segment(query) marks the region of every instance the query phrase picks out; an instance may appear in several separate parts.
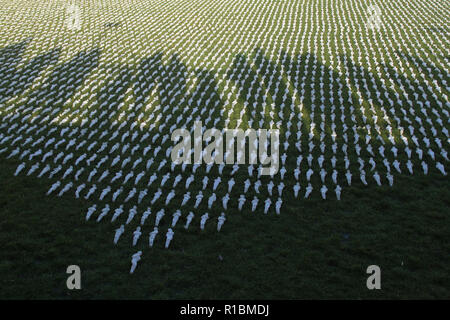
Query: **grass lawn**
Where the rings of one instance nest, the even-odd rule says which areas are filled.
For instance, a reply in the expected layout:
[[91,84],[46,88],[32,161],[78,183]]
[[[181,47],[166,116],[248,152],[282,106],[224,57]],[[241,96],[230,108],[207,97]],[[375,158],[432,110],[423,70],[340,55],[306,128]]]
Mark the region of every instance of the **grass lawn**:
[[[47,298],[66,299],[71,298],[174,299],[241,299],[256,298],[265,299],[330,298],[450,298],[449,277],[449,259],[450,227],[448,178],[439,175],[407,177],[398,180],[393,188],[384,187],[356,188],[341,201],[309,200],[284,208],[280,217],[248,214],[237,214],[228,220],[219,235],[210,232],[198,233],[178,231],[170,250],[165,250],[160,242],[155,248],[146,251],[135,274],[129,276],[131,249],[128,242],[119,242],[116,249],[112,245],[114,229],[110,224],[85,223],[83,214],[88,207],[87,203],[65,196],[61,198],[44,196],[50,185],[41,180],[25,176],[13,178],[16,162],[2,158],[0,174],[0,209],[2,216],[0,223],[0,265],[1,283],[0,298]],[[66,287],[66,267],[72,264],[80,265],[82,273],[82,290],[69,291]],[[366,267],[374,264],[380,266],[382,290],[368,290],[366,286]]]

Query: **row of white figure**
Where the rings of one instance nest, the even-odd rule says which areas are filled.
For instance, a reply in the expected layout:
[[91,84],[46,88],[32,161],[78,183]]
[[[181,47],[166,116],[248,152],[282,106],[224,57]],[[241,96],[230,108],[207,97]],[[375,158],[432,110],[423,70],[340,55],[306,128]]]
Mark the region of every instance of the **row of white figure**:
[[[158,233],[158,228],[160,219],[164,216],[164,209],[163,209],[157,213],[154,230],[149,233],[149,246],[152,247],[155,239]],[[166,239],[165,248],[168,248],[171,240],[172,240],[174,231],[171,229],[175,227],[177,221],[181,215],[181,212],[178,210],[174,213],[171,228],[169,228],[166,235]],[[142,233],[141,230],[141,226],[138,226],[133,233],[133,240],[132,245],[135,247]],[[114,244],[116,244],[121,236],[125,231],[125,226],[123,223],[115,232],[114,240]],[[223,213],[217,218],[217,231],[220,231],[226,219],[225,214]],[[201,216],[200,223],[200,229],[204,230],[206,222],[209,218],[208,212]],[[188,229],[190,224],[194,217],[194,215],[191,211],[186,218],[186,222],[183,229]]]
[[[155,217],[155,227],[158,227],[161,220],[165,215],[165,210],[161,208],[157,213]],[[111,210],[109,205],[107,204],[101,211],[97,219],[97,222],[100,222]],[[133,219],[137,213],[137,207],[135,206],[129,210],[129,214],[125,224],[128,225]],[[172,217],[171,227],[174,228],[179,219],[182,215],[180,210],[176,210]],[[112,217],[111,222],[114,222],[124,211],[122,206],[118,207],[120,208],[115,209]],[[142,215],[140,222],[141,225],[143,225],[147,219],[152,213],[151,208],[147,208],[147,209]],[[92,205],[88,210],[86,214],[86,221],[88,221],[92,215],[97,211],[97,205]],[[218,223],[217,227],[219,232],[225,220],[225,215],[223,212],[218,219]],[[188,228],[191,222],[194,217],[194,213],[190,212],[186,219],[185,229],[189,229]],[[208,213],[205,213],[201,218],[200,226],[203,231],[204,226],[209,217]]]
[[[60,181],[56,181],[51,187],[47,193],[49,195],[62,187],[57,195],[61,197],[65,193],[74,187],[72,181],[64,185]],[[124,202],[129,202],[137,195],[137,203],[141,203],[148,194],[148,189],[144,189],[138,193],[137,189],[133,187],[125,198]],[[169,204],[176,194],[175,188],[182,177],[179,173],[175,178],[173,185],[173,189],[168,193],[165,199],[165,205]],[[229,194],[232,190],[235,183],[234,177],[228,180],[228,187],[227,192],[222,199],[223,207],[227,210],[227,204],[230,198]],[[314,169],[310,168],[306,172],[306,181],[309,183],[306,187],[305,198],[308,198],[313,189],[311,182],[311,177],[314,173]],[[369,162],[372,166],[371,170],[373,178],[380,187],[382,184],[380,174],[375,169],[375,161],[371,157]],[[339,199],[342,189],[337,180],[338,172],[333,170],[331,176],[334,184],[337,199]],[[391,172],[389,160],[385,158],[383,162],[387,169],[386,179],[391,187],[393,184],[393,176]],[[360,166],[360,180],[364,185],[368,185],[366,178],[366,171],[363,169],[365,161],[359,158]],[[153,205],[160,198],[163,193],[159,187],[149,202]],[[102,201],[112,190],[111,186],[106,186],[99,195],[99,200]],[[97,190],[97,185],[93,184],[89,190],[85,194],[84,199],[88,200]],[[116,191],[112,193],[112,200],[114,203],[123,191],[123,187],[119,187]],[[203,192],[200,190],[196,196],[195,209],[199,206],[203,198]],[[80,197],[80,193],[86,188],[86,184],[82,183],[75,190],[76,199]],[[437,160],[436,167],[443,175],[447,175],[444,165]],[[244,193],[245,195],[253,183],[247,178],[244,183]],[[267,191],[271,197],[273,194],[273,189],[275,185],[272,180],[267,185]],[[300,184],[297,182],[293,187],[294,194],[297,199],[301,188]],[[191,197],[191,191],[184,194],[181,206],[185,205]],[[348,185],[351,185],[353,175],[347,169],[345,176]],[[284,182],[280,182],[277,187],[279,197],[281,197],[285,186]],[[208,206],[210,209],[217,198],[214,192],[208,200]],[[185,188],[188,189],[190,185],[195,179],[193,174],[186,179]],[[261,181],[257,180],[253,185],[255,192],[260,194]],[[322,167],[319,173],[323,184],[328,172]],[[222,179],[218,176],[214,181],[212,190],[215,192]],[[17,168],[15,174],[16,176],[25,169],[26,165],[24,161]],[[394,160],[392,166],[401,174],[400,161]],[[406,166],[410,174],[413,174],[413,163],[408,159]],[[164,186],[166,181],[170,178],[170,173],[166,173],[161,180],[160,186]],[[426,162],[422,160],[421,164],[424,175],[428,173],[428,166]],[[36,171],[40,164],[36,163],[28,171],[27,175],[30,175]],[[323,199],[326,199],[326,194],[328,190],[325,184],[320,189]],[[297,167],[294,171],[294,177],[298,181],[301,170]],[[209,179],[206,175],[202,182],[204,191],[207,187]],[[158,178],[155,173],[151,176],[147,188]],[[62,179],[64,179],[73,171],[73,167],[69,167],[64,175]],[[39,175],[40,178],[45,173],[50,171],[48,164]],[[62,169],[59,167],[50,172],[50,178]],[[136,179],[135,184],[136,185],[145,172],[141,172]],[[130,175],[133,176],[132,172],[127,175],[123,184],[127,184]],[[99,181],[108,174],[106,170]],[[251,176],[252,167],[250,165],[249,170],[249,176]],[[245,199],[244,194],[240,197]],[[303,156],[299,156],[300,161]],[[308,159],[312,158],[311,154]]]
[[[52,185],[47,194],[49,195],[62,186],[57,196],[61,196],[74,187],[72,182],[62,185],[61,181],[57,181]],[[165,205],[168,205],[175,196],[175,187],[182,178],[179,173],[175,179],[172,190],[167,195],[165,199]],[[229,194],[232,190],[235,183],[233,178],[228,180],[228,192],[222,198],[222,203],[225,210],[227,209],[227,204],[230,198]],[[305,198],[308,198],[314,188],[309,182],[311,177],[314,172],[310,167],[306,173],[306,177],[308,184],[305,189]],[[248,178],[244,183],[244,192],[239,199],[239,209],[241,209],[246,200],[245,195],[252,184]],[[333,169],[332,179],[336,186],[334,190],[336,194],[337,199],[340,199],[342,189],[337,182],[337,171]],[[386,158],[384,162],[388,171],[386,178],[391,186],[393,185],[393,175],[390,174],[390,168],[388,160]],[[160,198],[163,193],[159,187],[149,202],[153,205]],[[362,168],[364,161],[360,159],[360,178],[363,184],[367,185],[366,176],[365,172]],[[194,208],[198,207],[204,198],[201,190],[195,197],[195,203]],[[141,203],[148,194],[148,188],[139,192],[137,202]],[[128,194],[124,201],[127,202],[133,199],[138,192],[134,187]],[[108,186],[100,193],[99,200],[102,201],[108,193],[111,193],[112,188]],[[84,198],[89,199],[91,195],[97,191],[97,187],[95,183],[87,192]],[[184,206],[191,199],[191,193],[188,191],[184,194],[181,206]],[[211,209],[217,197],[214,192],[208,199],[208,208]],[[83,183],[76,188],[75,194],[78,199],[82,190],[86,188],[86,184]],[[120,194],[124,191],[121,187],[112,194],[112,201],[115,202]],[[268,192],[272,197],[275,184],[271,180],[267,185]],[[301,187],[298,181],[293,187],[294,194],[297,199]],[[323,199],[326,199],[326,194],[328,190],[327,185],[322,185],[320,192]],[[377,184],[381,185],[381,178],[378,172],[374,171],[373,177]],[[261,182],[258,179],[253,185],[256,193],[260,193]],[[285,186],[283,182],[280,182],[277,187],[279,197],[282,196],[283,190]],[[447,174],[444,167],[441,163],[437,162],[435,167],[440,170],[443,175]],[[220,176],[214,180],[213,191],[217,191],[216,190],[221,181]],[[349,185],[351,185],[352,174],[347,170],[345,176]],[[25,167],[25,163],[21,163],[17,169],[15,175],[18,175]],[[400,174],[401,171],[399,163],[396,159],[392,164]],[[322,182],[325,182],[326,171],[322,167],[320,174]],[[170,172],[162,177],[161,186],[170,178]],[[413,174],[413,167],[412,162],[408,159],[407,166],[410,173]],[[422,169],[426,175],[428,171],[428,165],[422,160]],[[27,175],[32,174],[40,164],[38,163],[30,168]],[[281,197],[276,203],[276,211],[278,214],[282,203]],[[186,181],[186,190],[194,179],[192,174]],[[203,191],[208,186],[208,177],[203,177]],[[266,214],[271,203],[271,199],[266,199],[265,212]],[[252,211],[254,211],[258,202],[256,195],[253,201]],[[294,176],[298,180],[300,171],[297,167],[294,172]],[[148,186],[158,177],[154,173],[150,179]],[[372,168],[372,172],[376,168],[371,158]],[[71,172],[70,167],[68,173],[64,174],[63,179]],[[311,164],[311,154],[307,159]]]

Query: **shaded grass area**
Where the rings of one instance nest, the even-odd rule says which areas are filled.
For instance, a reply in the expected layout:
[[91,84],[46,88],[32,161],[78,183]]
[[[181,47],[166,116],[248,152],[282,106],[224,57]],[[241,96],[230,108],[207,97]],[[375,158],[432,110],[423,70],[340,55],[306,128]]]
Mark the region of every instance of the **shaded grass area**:
[[[311,199],[288,203],[280,216],[234,212],[229,214],[221,233],[217,234],[211,222],[202,233],[197,226],[188,231],[177,229],[169,250],[163,249],[162,233],[158,235],[156,248],[145,249],[134,275],[128,275],[131,255],[138,250],[130,246],[132,233],[125,233],[123,237],[130,238],[114,247],[112,242],[115,227],[109,223],[84,222],[84,216],[89,204],[70,195],[59,198],[44,196],[50,185],[47,180],[22,175],[13,177],[18,161],[6,159],[2,156],[0,167],[0,298],[43,298],[70,299],[75,298],[170,299],[223,299],[374,298],[450,298],[450,258],[449,178],[438,175],[398,177],[393,188],[385,187],[349,188],[342,201]],[[82,272],[82,291],[71,291],[66,288],[66,267],[73,264],[79,265]],[[381,290],[370,291],[366,287],[366,268],[373,263],[381,267]],[[143,234],[140,241],[147,241],[147,235]]]

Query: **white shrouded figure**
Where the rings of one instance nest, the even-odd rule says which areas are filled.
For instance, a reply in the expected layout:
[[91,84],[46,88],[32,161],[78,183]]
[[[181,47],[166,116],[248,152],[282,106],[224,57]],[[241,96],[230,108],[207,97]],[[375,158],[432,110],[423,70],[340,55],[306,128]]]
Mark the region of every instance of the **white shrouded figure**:
[[313,173],[313,171],[310,167],[306,173],[307,182],[308,181],[310,181],[310,179]]
[[142,233],[141,231],[141,227],[139,225],[136,230],[133,233],[133,246],[135,246],[140,237]]
[[157,191],[154,195],[153,199],[151,200],[151,204],[154,204],[160,197],[162,193],[161,189],[159,187]]
[[227,204],[230,198],[229,194],[227,193],[222,199],[223,208],[226,210],[227,210]]
[[252,201],[252,211],[253,213],[256,209],[257,205],[259,201],[257,197],[255,195],[254,198]]
[[332,179],[334,184],[337,184],[337,171],[335,170],[333,170],[332,175]]
[[110,207],[107,203],[105,207],[106,208],[103,208],[100,215],[98,216],[97,221],[98,222],[100,222],[103,218],[103,217],[107,215],[108,212],[109,214],[110,208]]
[[186,192],[186,194],[184,194],[183,199],[181,205],[182,206],[183,206],[187,203],[190,198],[190,192]]
[[222,178],[218,177],[214,180],[213,191],[214,191],[216,190],[221,181],[221,179]]
[[276,215],[277,214],[279,215],[280,214],[280,210],[282,205],[282,201],[283,202],[281,198],[278,198],[278,199],[275,204]]
[[325,183],[325,179],[327,172],[322,168],[320,172],[321,179],[322,183]]
[[25,164],[24,162],[22,163],[18,166],[14,175],[17,176],[18,176],[18,174],[25,168]]
[[299,179],[300,169],[298,168],[297,167],[294,171],[294,176],[297,181]]
[[164,214],[164,209],[162,209],[158,211],[156,215],[155,222],[155,226],[158,226],[165,213]]
[[346,174],[345,174],[347,181],[348,184],[350,187],[351,183],[352,174],[347,170]]
[[219,233],[226,219],[225,214],[226,213],[221,213],[221,214],[218,218],[217,230]]
[[448,159],[448,154],[446,150],[442,149],[441,148],[441,152],[440,152],[443,157],[448,161],[450,161],[449,157]]
[[368,185],[367,181],[366,180],[365,172],[363,170],[360,174],[360,178],[364,185]]
[[301,188],[299,183],[298,182],[294,185],[293,189],[294,191],[294,195],[296,199],[297,198],[299,193],[299,191]]
[[191,211],[187,217],[187,220],[185,225],[184,228],[187,229],[188,229],[189,226],[191,222],[194,217],[194,213],[192,212]]
[[254,188],[256,193],[260,193],[259,190],[259,186],[260,188],[261,184],[260,180],[257,180],[254,185]]
[[244,204],[246,200],[246,197],[245,199],[244,195],[241,194],[239,200],[238,200],[239,202],[238,207],[239,211],[241,211]]
[[247,192],[251,184],[249,179],[248,178],[245,182],[244,187],[244,193],[248,193]]
[[287,170],[286,170],[284,166],[280,169],[280,172],[281,180],[285,179],[284,178],[284,176]]
[[208,201],[208,208],[211,209],[214,202],[215,202],[216,198],[216,196],[214,192],[209,198]]
[[332,167],[335,168],[336,166],[336,162],[337,160],[335,156],[333,154],[333,157],[331,159]]
[[61,184],[61,183],[62,182],[58,181],[54,183],[51,187],[47,193],[47,195],[49,195],[58,188]]
[[278,188],[277,186],[279,196],[282,196],[282,194],[284,187],[285,186],[283,182],[281,182],[278,186]]
[[394,168],[399,172],[397,173],[401,173],[400,164],[397,159],[395,159],[392,164],[393,164]]
[[158,233],[158,227],[154,227],[154,229],[151,233],[150,231],[149,238],[149,246],[152,247],[153,247],[154,241]]
[[124,225],[121,225],[117,230],[116,228],[114,240],[114,244],[118,244],[117,243],[120,237],[124,232]]
[[165,247],[167,249],[169,247],[170,243],[173,238],[174,233],[172,229],[170,228],[169,228],[166,234],[166,238]]
[[38,176],[38,178],[40,178],[46,173],[50,171],[50,165],[47,164]]
[[181,211],[179,210],[178,210],[173,214],[172,225],[171,223],[172,228],[175,227],[176,224],[178,220],[181,215]]
[[138,200],[139,205],[147,194],[149,192],[146,190],[142,190],[144,191],[140,191],[138,199]]
[[445,176],[447,175],[447,171],[446,173],[445,168],[443,164],[439,162],[436,162],[436,168]]
[[305,196],[304,197],[305,199],[308,198],[311,193],[313,189],[312,185],[309,182],[308,185],[306,188]]
[[317,160],[319,164],[320,168],[322,168],[324,160],[324,156],[322,155],[320,155]]
[[186,179],[185,187],[187,190],[189,186],[194,180],[194,178],[192,174],[191,176]]
[[434,152],[430,149],[428,149],[428,152],[427,152],[433,160],[435,160],[435,156]]
[[208,213],[205,213],[205,214],[201,216],[200,226],[201,230],[204,230],[205,225],[207,220],[208,220],[209,216]]
[[196,201],[194,207],[195,208],[197,208],[201,202],[203,198],[203,196],[202,191],[199,191],[199,193],[196,197]]
[[175,196],[175,194],[174,190],[171,190],[171,191],[168,195],[166,199],[165,205],[167,206],[170,202]]
[[[40,164],[38,163],[37,163],[31,167],[27,174],[27,176],[29,176],[34,173],[37,169],[39,169]],[[63,179],[65,179],[67,175],[65,175],[64,174]]]
[[97,207],[98,206],[94,205],[93,206],[89,208],[87,213],[86,216],[86,221],[88,221],[93,213],[96,211]]
[[413,175],[413,165],[410,159],[409,158],[406,164],[407,168],[411,175],[412,173]]
[[154,173],[150,178],[148,183],[147,186],[149,186],[157,179],[157,175]]
[[423,169],[425,175],[429,174],[428,173],[428,166],[423,160],[421,164],[422,165],[422,169]]
[[326,193],[328,190],[328,189],[324,184],[321,188],[321,194],[323,199],[326,199]]
[[175,179],[173,185],[173,187],[174,189],[179,182],[180,180],[181,182],[182,176],[180,175],[181,174],[177,175]]
[[235,183],[234,179],[232,177],[228,182],[228,193],[231,193],[231,191]]
[[264,214],[267,214],[269,209],[272,202],[271,202],[270,198],[267,198],[265,201]]
[[141,260],[142,251],[139,251],[132,256],[130,274],[134,273],[135,270],[137,265],[138,261]]
[[170,175],[170,173],[168,173],[164,175],[161,181],[160,185],[161,187],[165,185],[166,181],[169,179]]
[[145,222],[149,215],[150,217],[151,213],[151,209],[148,207],[146,211],[143,214],[141,218],[140,224],[143,225],[144,225]]
[[120,206],[120,207],[116,209],[113,216],[111,220],[111,222],[113,222],[122,214],[124,210],[123,209],[123,205]]
[[373,175],[373,176],[375,180],[379,187],[380,185],[381,187],[381,180],[380,176],[376,170],[374,174]]
[[137,213],[137,208],[135,205],[134,207],[130,209],[128,218],[127,219],[126,224],[129,224]]
[[72,188],[73,184],[71,181],[70,183],[69,183],[59,192],[58,197],[60,197],[66,192],[70,189]]
[[115,202],[119,195],[122,193],[123,189],[121,186],[119,189],[115,191],[112,197],[112,201]]
[[274,184],[273,185],[273,181],[270,181],[270,182],[267,186],[269,194],[272,196],[272,192]]
[[90,188],[90,189],[84,198],[87,200],[96,190],[97,188],[95,184]]
[[251,166],[248,166],[248,174],[250,177],[253,176],[253,172],[254,168],[253,165],[249,165]]
[[[13,151],[7,158],[8,159],[9,159],[19,154],[20,152],[20,148],[18,148],[14,150]],[[23,165],[26,163],[22,163]]]
[[389,173],[387,173],[387,177],[386,175],[388,182],[389,180],[389,184],[392,188],[394,182],[393,175]]
[[107,194],[111,191],[111,187],[108,186],[108,187],[103,190],[99,198],[99,200],[101,200],[102,201]]
[[101,182],[103,180],[109,175],[109,171],[107,170],[103,172],[98,181]]
[[[240,167],[236,164],[233,165],[233,171],[232,169],[231,175],[234,175],[237,171],[239,168]],[[242,155],[242,153],[239,153],[238,156],[239,161]]]
[[336,193],[337,200],[340,200],[342,188],[338,185],[337,185],[335,189],[335,193]]

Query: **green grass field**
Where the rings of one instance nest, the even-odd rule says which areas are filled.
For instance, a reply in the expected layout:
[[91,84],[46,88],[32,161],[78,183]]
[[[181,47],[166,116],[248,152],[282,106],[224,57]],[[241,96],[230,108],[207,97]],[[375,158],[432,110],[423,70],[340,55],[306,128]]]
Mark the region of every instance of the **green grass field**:
[[[142,264],[133,276],[128,275],[131,249],[129,243],[119,243],[118,248],[112,248],[113,225],[105,224],[85,223],[82,213],[89,206],[82,200],[45,198],[45,194],[48,184],[33,178],[11,179],[15,165],[2,162],[1,185],[2,194],[0,202],[2,214],[1,231],[1,298],[43,298],[60,299],[73,298],[172,299],[285,299],[336,298],[343,299],[402,298],[449,298],[448,278],[450,227],[448,212],[448,180],[438,176],[401,179],[393,188],[355,189],[351,196],[340,202],[316,200],[303,202],[288,208],[284,216],[238,215],[227,224],[219,237],[211,233],[179,232],[171,250],[156,248],[142,258]],[[78,264],[82,271],[82,290],[72,292],[66,288],[66,267],[72,264]],[[373,264],[379,265],[382,272],[382,290],[369,291],[366,287],[366,267]]]
[[[199,0],[146,1],[142,0],[64,1],[0,1],[0,299],[105,299],[361,299],[450,298],[450,193],[448,171],[450,91],[449,60],[450,1],[402,0],[398,1],[326,0],[227,1]],[[245,163],[233,174],[233,165],[220,166],[172,166],[169,152],[175,143],[169,138],[174,129],[191,128],[197,119],[207,128],[279,129],[283,175],[261,176],[249,173]],[[68,290],[66,269],[70,265],[80,265],[82,290]],[[381,267],[381,290],[368,290],[366,268],[372,264]],[[169,249],[164,249],[165,235],[177,210],[182,211]],[[153,247],[149,247],[148,236],[154,228],[156,212],[165,209]],[[131,256],[141,249],[143,255],[134,273],[130,274]],[[132,246],[133,233],[139,225],[143,230],[136,246]],[[126,230],[114,246],[115,230],[124,224]],[[196,215],[188,229],[183,228],[189,211]],[[210,216],[203,231],[199,226],[201,216],[207,212]],[[217,233],[217,219],[223,212],[227,220]],[[100,222],[96,221],[105,205],[112,208]],[[122,206],[125,211],[112,223],[113,211]],[[147,207],[153,212],[143,224],[140,219]],[[134,206],[138,214],[127,224],[127,217]],[[87,222],[85,213],[95,205],[97,209]],[[247,199],[241,211],[237,205],[241,194]],[[203,201],[195,208],[198,191],[203,191]],[[207,201],[213,193],[218,197],[210,209]],[[168,192],[175,191],[175,198],[165,205]],[[221,202],[225,194],[231,198],[226,209]],[[282,200],[280,215],[276,214],[275,201]],[[192,195],[185,206],[181,202],[187,191]],[[271,199],[271,206],[264,215],[265,199]],[[219,176],[222,180],[215,191],[212,182]],[[151,201],[158,189],[163,193],[159,200]],[[326,200],[321,197],[321,187],[327,186]],[[256,197],[260,201],[253,211],[251,201]],[[188,188],[184,185],[191,174],[194,180]],[[233,178],[236,184],[229,190],[228,182]],[[342,187],[341,201],[335,190]],[[203,177],[210,178],[203,188]],[[121,178],[112,179],[120,171]]]

